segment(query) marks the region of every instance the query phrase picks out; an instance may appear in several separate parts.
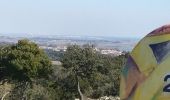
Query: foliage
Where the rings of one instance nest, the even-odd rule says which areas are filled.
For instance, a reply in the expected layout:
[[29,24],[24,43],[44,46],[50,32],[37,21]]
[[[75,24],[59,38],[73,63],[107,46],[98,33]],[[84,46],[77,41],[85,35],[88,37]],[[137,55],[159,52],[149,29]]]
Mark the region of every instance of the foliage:
[[46,55],[41,49],[39,49],[38,45],[32,42],[30,42],[27,40],[19,40],[17,44],[10,46],[6,46],[8,47],[1,48],[0,53],[0,65],[2,70],[0,74],[4,77],[0,77],[2,78],[7,78],[23,80],[28,79],[26,80],[31,80],[32,78],[41,77],[49,77],[47,76],[51,71],[51,62]]
[[[78,86],[78,81],[80,84],[80,89],[83,94],[91,98],[98,98],[104,96],[110,96],[110,95],[114,96],[118,95],[119,91],[120,74],[121,68],[124,64],[127,58],[127,55],[117,56],[119,57],[114,57],[106,55],[102,55],[94,50],[94,46],[86,45],[82,47],[75,45],[68,47],[67,52],[62,52],[48,51],[44,52],[43,50],[39,49],[38,45],[34,43],[27,40],[19,40],[18,43],[11,45],[7,45],[0,48],[0,85],[0,89],[7,90],[0,93],[0,97],[6,92],[11,91],[5,99],[12,100],[20,100],[24,99],[29,100],[73,100],[79,97]],[[62,65],[52,65],[50,60],[46,53],[53,60],[61,60]],[[5,82],[2,81],[5,80]]]
[[48,81],[43,79],[37,79],[39,80],[35,80],[33,84],[26,83],[26,84],[22,82],[15,82],[15,86],[14,87],[11,91],[8,97],[9,100],[23,100],[23,97],[26,100],[56,100],[54,99],[60,100],[58,99],[57,98],[55,92],[56,91],[52,88],[50,86],[49,79]]
[[[1,96],[8,92],[10,92],[9,93],[6,98],[10,100],[24,100],[22,99],[37,100],[46,100],[53,97],[53,89],[48,86],[51,84],[47,84],[51,81],[47,80],[52,71],[52,66],[51,62],[48,57],[43,50],[39,49],[38,45],[34,43],[27,40],[19,40],[18,43],[12,45],[4,46],[0,48],[0,81],[1,85],[0,86],[5,89],[4,93],[0,93]],[[3,84],[9,84],[7,85],[11,87],[7,89],[7,88],[8,87]],[[40,81],[40,79],[44,79],[44,82]],[[45,85],[43,84],[46,83]]]
[[[125,62],[126,60],[125,56],[121,56],[113,58],[114,57],[102,55],[94,51],[93,47],[89,46],[88,46],[81,48],[79,46],[75,45],[74,46],[68,47],[67,51],[66,51],[62,60],[63,65],[64,69],[69,75],[62,80],[62,84],[64,84],[64,86],[60,85],[62,86],[62,90],[66,90],[64,92],[67,94],[71,94],[75,96],[79,95],[78,94],[77,86],[77,82],[80,82],[81,91],[87,96],[94,98],[97,98],[101,96],[108,95],[118,95],[119,90],[120,72],[121,68]],[[59,81],[55,82],[59,84],[61,82]]]
[[56,51],[49,49],[45,49],[45,53],[48,55],[51,60],[55,61],[56,60],[60,61],[63,56],[64,52],[65,51]]

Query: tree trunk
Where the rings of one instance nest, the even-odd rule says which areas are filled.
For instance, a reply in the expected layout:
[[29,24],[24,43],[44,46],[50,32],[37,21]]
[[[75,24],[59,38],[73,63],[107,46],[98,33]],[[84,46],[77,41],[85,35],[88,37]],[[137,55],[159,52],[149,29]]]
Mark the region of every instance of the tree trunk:
[[79,81],[77,81],[78,83],[78,91],[80,95],[81,99],[82,100],[88,100],[86,96],[84,96],[80,89]]

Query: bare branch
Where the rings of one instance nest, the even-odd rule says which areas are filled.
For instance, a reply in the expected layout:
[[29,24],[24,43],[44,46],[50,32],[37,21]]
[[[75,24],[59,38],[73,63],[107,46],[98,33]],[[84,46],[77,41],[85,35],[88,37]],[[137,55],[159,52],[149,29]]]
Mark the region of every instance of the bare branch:
[[5,96],[11,92],[6,92],[1,99],[2,100],[4,100]]

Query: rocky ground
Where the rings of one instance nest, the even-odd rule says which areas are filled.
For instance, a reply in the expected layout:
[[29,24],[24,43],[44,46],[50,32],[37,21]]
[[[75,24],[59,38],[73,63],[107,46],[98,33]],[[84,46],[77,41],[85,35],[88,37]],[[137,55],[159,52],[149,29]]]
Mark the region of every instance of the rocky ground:
[[[120,97],[113,97],[111,96],[107,97],[109,96],[106,96],[102,97],[98,99],[92,99],[88,98],[88,100],[120,100]],[[81,100],[79,99],[74,99],[77,100]]]
[[120,100],[120,97],[116,97],[108,96],[110,97],[105,96],[103,97],[102,97],[99,99],[97,100]]

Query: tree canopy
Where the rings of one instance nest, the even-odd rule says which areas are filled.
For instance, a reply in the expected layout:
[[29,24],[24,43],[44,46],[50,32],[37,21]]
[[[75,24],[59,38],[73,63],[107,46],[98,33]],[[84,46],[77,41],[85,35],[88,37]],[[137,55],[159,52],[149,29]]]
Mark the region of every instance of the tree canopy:
[[19,40],[18,43],[1,48],[0,53],[0,66],[2,70],[1,70],[0,74],[2,75],[1,78],[15,79],[19,79],[19,80],[23,79],[23,80],[27,79],[29,80],[33,78],[40,77],[48,77],[48,73],[52,72],[51,71],[51,62],[48,58],[48,57],[44,52],[43,50],[39,49],[38,45],[25,39],[23,40]]
[[124,56],[115,57],[107,56],[101,54],[96,52],[93,47],[94,46],[90,46],[80,47],[76,45],[75,45],[68,47],[67,51],[64,54],[62,61],[65,72],[66,71],[70,74],[66,78],[67,81],[65,85],[66,85],[70,88],[65,88],[66,91],[64,92],[67,93],[69,91],[76,96],[77,96],[78,92],[77,86],[77,82],[81,83],[80,84],[80,88],[84,95],[94,98],[97,98],[101,96],[108,95],[118,95],[119,90],[120,72],[121,67],[122,67],[126,60],[126,57]]

